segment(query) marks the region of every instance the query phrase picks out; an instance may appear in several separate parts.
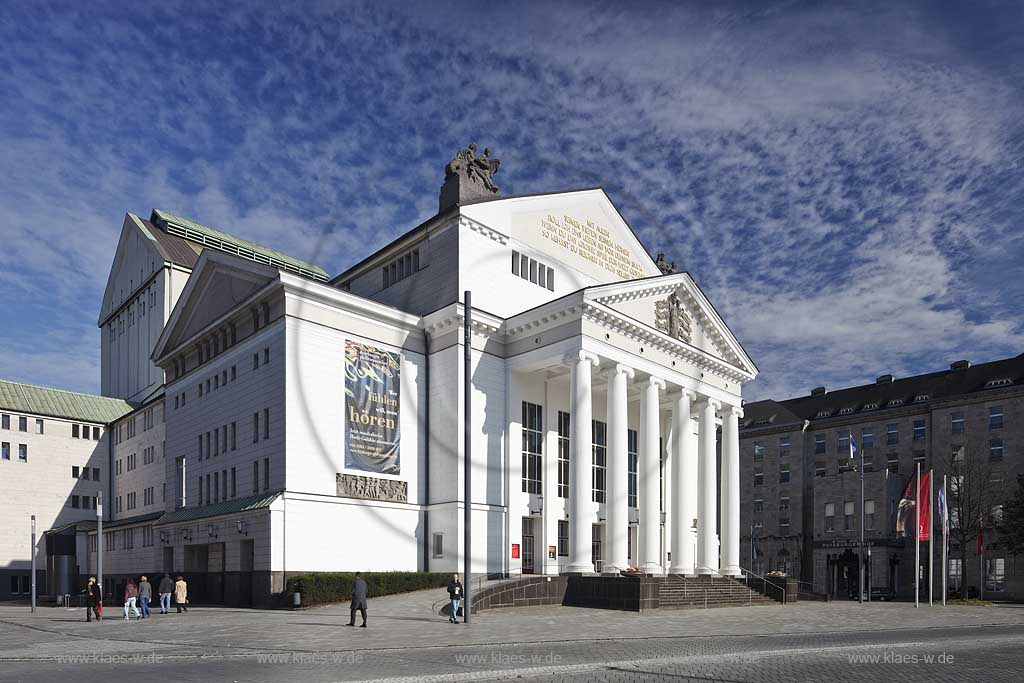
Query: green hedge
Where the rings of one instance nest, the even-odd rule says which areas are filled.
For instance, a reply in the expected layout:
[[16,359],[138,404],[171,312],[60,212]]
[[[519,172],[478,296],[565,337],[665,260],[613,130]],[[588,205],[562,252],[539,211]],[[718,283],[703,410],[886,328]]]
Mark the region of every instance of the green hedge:
[[[296,575],[288,578],[282,601],[287,605],[291,605],[291,595],[295,592],[301,593],[303,606],[329,603],[348,602],[351,597],[352,587],[355,577],[355,572],[324,572]],[[446,587],[451,578],[450,573],[406,572],[364,572],[361,577],[367,582],[369,598],[426,589],[438,589]]]

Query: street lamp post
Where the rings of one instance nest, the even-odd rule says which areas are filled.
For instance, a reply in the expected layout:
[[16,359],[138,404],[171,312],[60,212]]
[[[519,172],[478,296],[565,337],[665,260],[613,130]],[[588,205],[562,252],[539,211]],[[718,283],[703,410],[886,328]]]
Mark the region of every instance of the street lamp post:
[[865,520],[864,509],[864,461],[863,448],[859,448],[860,461],[859,462],[860,486],[860,538],[858,560],[860,565],[858,574],[859,576],[859,592],[858,599],[860,603],[864,602],[865,577],[866,569],[864,559],[864,524]]
[[102,491],[98,491],[97,504],[96,508],[97,512],[97,585],[100,592],[100,604],[102,604],[103,598],[103,513]]
[[30,545],[31,559],[31,612],[36,612],[36,599],[37,595],[36,576],[36,516],[31,514],[31,541]]

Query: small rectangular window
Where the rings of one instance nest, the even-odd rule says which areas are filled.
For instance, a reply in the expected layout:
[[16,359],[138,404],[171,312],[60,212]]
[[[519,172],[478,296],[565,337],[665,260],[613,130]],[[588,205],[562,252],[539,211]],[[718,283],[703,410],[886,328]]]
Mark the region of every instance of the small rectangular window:
[[557,540],[558,550],[558,555],[564,557],[569,555],[569,524],[567,520],[558,520]]
[[10,415],[4,413],[0,418],[0,427],[5,430],[10,430]]
[[1001,429],[1003,426],[1003,410],[1001,406],[995,406],[990,408],[989,429],[992,430]]
[[252,359],[252,369],[255,370],[259,368],[259,355],[258,353],[254,353]]
[[75,479],[79,479],[80,475],[80,470],[79,466],[72,466],[72,478]]
[[264,476],[263,485],[263,490],[265,491],[269,490],[270,484],[270,458],[264,458],[264,468],[263,472]]
[[44,434],[44,420],[38,418],[35,420],[36,428],[36,434]]
[[444,555],[443,534],[439,533],[433,533],[432,554],[434,558],[442,558]]
[[953,412],[950,417],[951,423],[951,432],[955,434],[962,434],[965,430],[965,421],[963,412]]
[[548,266],[547,273],[547,289],[554,292],[554,269]]
[[28,452],[28,448],[26,444],[19,444],[19,462],[27,462]]
[[10,442],[2,442],[2,446],[0,446],[0,460],[10,460]]
[[270,431],[269,408],[265,408],[263,412],[263,438],[267,440],[270,436]]
[[80,425],[76,424],[72,424],[72,438],[80,438]]
[[252,487],[252,493],[257,494],[259,490],[259,461],[254,461],[253,464]]
[[253,413],[253,420],[252,443],[258,443],[259,439],[259,413]]
[[21,415],[18,419],[18,430],[22,432],[27,432],[27,418]]

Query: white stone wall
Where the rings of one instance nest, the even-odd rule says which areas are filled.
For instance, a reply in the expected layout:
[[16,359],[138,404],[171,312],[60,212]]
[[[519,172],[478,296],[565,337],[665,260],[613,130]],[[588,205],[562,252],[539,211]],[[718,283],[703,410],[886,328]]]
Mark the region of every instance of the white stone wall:
[[[100,425],[43,417],[43,434],[36,434],[36,420],[39,416],[4,412],[10,416],[11,430],[0,429],[0,441],[10,445],[10,460],[0,460],[0,497],[3,501],[4,524],[0,526],[0,569],[29,569],[31,565],[30,540],[30,517],[35,514],[37,522],[37,569],[45,569],[45,543],[43,532],[75,521],[95,519],[97,513],[90,508],[71,508],[71,495],[77,495],[91,500],[103,487],[107,477],[108,435],[104,428],[99,442],[91,438],[92,428]],[[89,426],[90,439],[72,438],[73,424]],[[73,479],[72,466],[90,467],[90,480]],[[19,462],[19,444],[27,445],[27,462]],[[27,431],[18,430],[18,417],[27,417]],[[100,482],[92,480],[93,467],[100,469]],[[0,586],[0,592],[6,592],[9,586]]]
[[[166,465],[164,456],[165,442],[164,401],[161,399],[151,403],[123,418],[111,426],[112,449],[110,487],[104,495],[109,497],[105,502],[106,518],[112,521],[124,519],[164,510],[165,506],[164,488]],[[153,501],[146,504],[145,490],[148,486],[153,488]],[[153,448],[153,461],[146,464],[145,453],[148,448]],[[152,427],[147,430],[145,414],[152,410]],[[131,493],[135,493],[135,508],[129,508],[129,497]],[[134,456],[135,467],[129,471],[130,456]],[[134,436],[129,438],[130,431],[129,425],[134,422]],[[118,471],[118,462],[120,462],[120,475]]]

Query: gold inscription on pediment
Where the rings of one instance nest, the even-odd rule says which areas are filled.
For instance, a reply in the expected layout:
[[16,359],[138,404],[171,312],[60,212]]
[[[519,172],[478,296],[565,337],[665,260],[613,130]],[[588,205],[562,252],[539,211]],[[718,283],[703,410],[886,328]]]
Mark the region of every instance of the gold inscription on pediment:
[[584,221],[576,219],[568,215],[557,216],[549,214],[541,220],[541,234],[547,240],[585,259],[625,280],[644,277],[645,273],[639,263],[632,258],[630,249],[613,239],[609,230],[588,220]]

